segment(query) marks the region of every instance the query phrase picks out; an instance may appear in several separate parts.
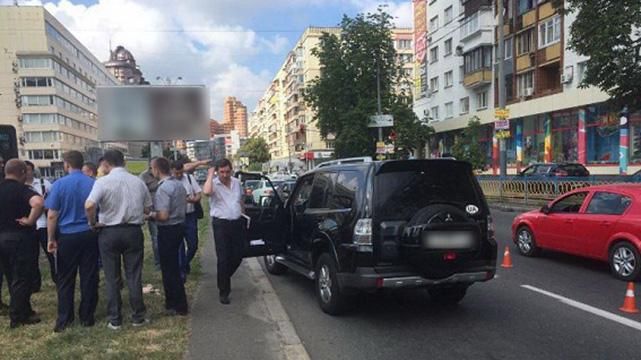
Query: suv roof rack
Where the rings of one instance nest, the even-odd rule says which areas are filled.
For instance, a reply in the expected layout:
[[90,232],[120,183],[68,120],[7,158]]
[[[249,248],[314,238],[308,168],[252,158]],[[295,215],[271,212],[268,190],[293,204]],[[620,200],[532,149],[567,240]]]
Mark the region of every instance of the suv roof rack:
[[348,158],[333,160],[321,163],[316,166],[316,168],[326,167],[329,166],[345,164],[360,163],[369,163],[373,161],[372,157],[367,156],[365,157],[358,157]]

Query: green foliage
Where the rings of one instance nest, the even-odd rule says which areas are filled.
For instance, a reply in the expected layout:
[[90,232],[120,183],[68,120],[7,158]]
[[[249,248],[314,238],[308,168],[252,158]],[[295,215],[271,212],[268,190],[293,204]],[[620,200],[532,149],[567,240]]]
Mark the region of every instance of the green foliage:
[[241,147],[239,151],[239,156],[246,156],[249,160],[250,167],[255,164],[260,167],[261,164],[265,162],[270,160],[270,155],[268,146],[266,142],[263,138],[257,137],[252,137],[245,142]]
[[595,86],[608,93],[617,106],[626,105],[632,109],[641,109],[641,51],[641,0],[568,0],[568,11],[576,13],[576,20],[572,23],[569,47],[581,55],[589,56],[585,77],[581,84],[583,87]]
[[403,77],[401,69],[402,65],[397,59],[391,35],[392,25],[391,16],[379,8],[376,13],[360,14],[353,18],[344,16],[341,23],[341,37],[326,33],[321,36],[319,47],[313,50],[313,54],[319,58],[321,69],[321,75],[312,81],[305,91],[305,101],[316,112],[315,120],[322,137],[326,139],[329,134],[335,134],[335,157],[348,157],[374,154],[377,130],[367,127],[368,117],[377,113],[377,72],[380,78],[381,108],[383,113],[394,115],[398,138],[397,145],[411,151],[424,144],[425,139],[418,136],[424,129],[412,111],[411,102],[405,93],[395,94],[396,87],[402,84],[409,85],[409,80]]
[[486,163],[486,156],[481,150],[479,141],[481,124],[477,118],[471,118],[467,127],[455,138],[455,142],[452,148],[452,154],[456,159],[470,162],[474,170],[484,170]]

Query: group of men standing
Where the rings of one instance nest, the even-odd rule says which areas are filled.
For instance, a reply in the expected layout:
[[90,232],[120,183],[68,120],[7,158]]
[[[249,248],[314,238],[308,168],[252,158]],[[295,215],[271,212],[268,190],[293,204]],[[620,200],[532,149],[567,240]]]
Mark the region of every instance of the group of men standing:
[[[40,245],[46,249],[58,295],[58,314],[54,332],[62,332],[75,321],[74,298],[76,277],[79,273],[81,298],[78,313],[81,326],[94,326],[98,299],[99,265],[103,268],[107,296],[108,328],[116,330],[122,326],[122,302],[120,293],[123,280],[128,288],[133,327],[148,324],[142,289],[142,273],[144,248],[143,223],[148,220],[154,238],[154,252],[162,274],[167,315],[185,315],[189,312],[184,285],[186,276],[190,269],[189,262],[195,254],[198,245],[197,224],[201,190],[192,176],[183,174],[184,168],[182,163],[171,164],[166,158],[156,158],[151,161],[150,172],[156,182],[141,179],[127,172],[123,154],[116,150],[108,150],[100,160],[99,169],[83,162],[83,155],[75,150],[63,154],[65,176],[52,184],[33,177],[33,165],[16,159],[9,160],[4,167],[5,179],[0,182],[0,217],[0,270],[8,281],[10,297],[9,312],[11,328],[40,322],[40,317],[32,310],[30,300],[32,293],[39,290],[38,253]],[[96,180],[96,172],[104,175]],[[121,278],[122,264],[125,270]]]

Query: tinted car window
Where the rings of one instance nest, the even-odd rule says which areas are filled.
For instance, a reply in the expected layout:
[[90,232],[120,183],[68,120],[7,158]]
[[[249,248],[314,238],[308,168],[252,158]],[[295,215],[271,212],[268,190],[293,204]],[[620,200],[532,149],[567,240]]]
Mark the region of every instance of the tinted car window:
[[535,173],[536,167],[535,166],[531,166],[522,171],[523,176],[524,175],[531,175]]
[[292,196],[292,203],[296,211],[300,213],[304,211],[308,207],[310,195],[312,190],[313,180],[313,176],[308,176],[303,178],[302,178],[299,185],[296,189],[296,193]]
[[554,204],[551,209],[551,212],[556,213],[578,213],[587,195],[587,192],[579,192],[581,193],[576,193],[563,198],[555,203]]
[[326,202],[330,191],[329,190],[331,183],[331,179],[329,173],[316,173],[309,202],[309,208],[326,208],[327,206]]
[[536,173],[539,174],[546,174],[550,171],[551,167],[552,166],[538,166],[536,169]]
[[597,192],[591,200],[586,212],[589,214],[620,215],[624,213],[631,203],[631,199],[630,198],[620,194],[605,192]]
[[359,171],[340,171],[337,177],[335,184],[330,209],[349,209],[353,207],[358,197],[358,190],[363,187],[364,177]]
[[564,165],[561,165],[559,168],[567,172],[569,176],[585,176],[589,175],[589,171],[583,166],[579,164],[568,164]]
[[481,206],[481,198],[477,191],[476,181],[469,166],[462,163],[443,162],[425,165],[420,169],[409,171],[400,171],[388,172],[376,175],[376,183],[374,195],[376,206],[376,211],[382,218],[392,220],[409,220],[419,210],[433,203],[454,203],[462,206],[471,205]]

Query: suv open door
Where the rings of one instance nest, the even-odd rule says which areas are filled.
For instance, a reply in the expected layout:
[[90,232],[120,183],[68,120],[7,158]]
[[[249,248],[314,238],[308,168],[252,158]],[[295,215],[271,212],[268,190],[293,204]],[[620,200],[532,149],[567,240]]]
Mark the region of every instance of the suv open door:
[[[283,252],[285,243],[286,236],[283,231],[284,220],[283,213],[283,201],[281,200],[268,177],[260,174],[239,172],[236,175],[241,182],[244,196],[245,214],[248,218],[248,227],[244,239],[245,243],[243,257],[256,257],[268,255],[272,255]],[[248,182],[256,181],[265,180],[273,190],[272,195],[267,197],[261,197],[257,204],[251,192],[252,189]]]

